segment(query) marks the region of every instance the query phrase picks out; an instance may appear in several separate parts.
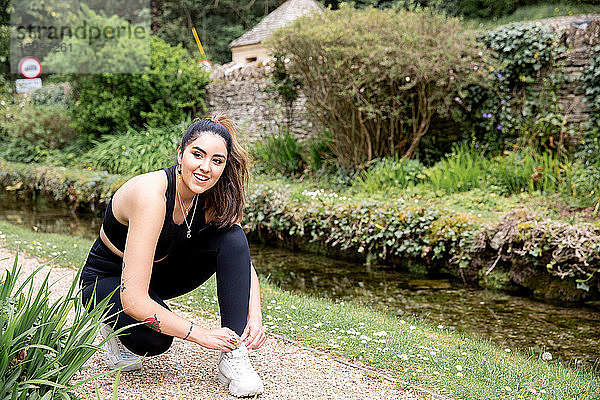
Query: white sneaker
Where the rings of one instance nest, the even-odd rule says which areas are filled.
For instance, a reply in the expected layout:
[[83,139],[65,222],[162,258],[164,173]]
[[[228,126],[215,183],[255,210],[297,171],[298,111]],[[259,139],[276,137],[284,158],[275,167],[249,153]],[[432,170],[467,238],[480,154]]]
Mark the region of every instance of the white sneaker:
[[262,381],[251,365],[248,355],[248,351],[244,344],[241,344],[239,348],[228,352],[220,352],[218,359],[218,382],[223,386],[229,386],[229,392],[236,397],[250,396],[263,393],[264,389]]
[[[135,354],[125,347],[121,342],[118,337],[112,337],[111,339],[107,340],[103,346],[104,351],[104,361],[107,366],[112,369],[116,369],[121,368],[122,371],[134,371],[142,368],[142,361],[143,357]],[[101,324],[100,333],[105,340],[113,331],[112,328],[106,324]]]

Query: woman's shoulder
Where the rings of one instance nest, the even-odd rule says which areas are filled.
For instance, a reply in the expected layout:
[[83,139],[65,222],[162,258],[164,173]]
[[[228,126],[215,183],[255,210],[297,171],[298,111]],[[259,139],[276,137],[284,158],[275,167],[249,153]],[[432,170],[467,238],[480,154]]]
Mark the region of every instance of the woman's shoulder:
[[154,202],[159,202],[164,203],[165,199],[165,193],[168,183],[166,173],[162,170],[136,175],[127,181],[118,189],[113,198],[113,202],[123,205],[127,207],[139,204],[144,204],[149,205]]

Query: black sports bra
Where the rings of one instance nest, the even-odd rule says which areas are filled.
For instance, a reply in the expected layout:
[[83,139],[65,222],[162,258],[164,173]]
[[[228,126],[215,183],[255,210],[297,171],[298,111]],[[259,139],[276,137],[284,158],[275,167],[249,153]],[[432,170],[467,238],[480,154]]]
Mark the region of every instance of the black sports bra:
[[[193,240],[194,236],[206,226],[205,217],[203,195],[197,195],[195,201],[200,203],[192,206],[192,210],[196,206],[196,212],[192,224],[192,238],[187,240],[186,236],[187,228],[184,223],[177,225],[173,220],[173,213],[176,199],[176,165],[162,170],[167,174],[168,185],[165,193],[166,203],[166,211],[161,232],[160,233],[155,252],[155,261],[165,258],[176,241],[185,241]],[[106,236],[113,245],[121,251],[124,251],[128,230],[128,226],[122,224],[115,218],[112,208],[112,197],[107,207],[102,226]],[[191,218],[190,214],[187,218]]]

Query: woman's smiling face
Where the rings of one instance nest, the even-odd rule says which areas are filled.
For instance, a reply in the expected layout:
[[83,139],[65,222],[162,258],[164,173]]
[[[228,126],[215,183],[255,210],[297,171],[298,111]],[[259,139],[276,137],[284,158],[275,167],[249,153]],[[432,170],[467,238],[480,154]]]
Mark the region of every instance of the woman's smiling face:
[[183,181],[190,190],[196,194],[202,193],[214,186],[222,174],[224,170],[227,160],[227,149],[225,140],[221,136],[208,132],[203,132],[194,140],[187,145],[183,152],[179,148],[178,155],[178,161],[181,166],[181,176]]

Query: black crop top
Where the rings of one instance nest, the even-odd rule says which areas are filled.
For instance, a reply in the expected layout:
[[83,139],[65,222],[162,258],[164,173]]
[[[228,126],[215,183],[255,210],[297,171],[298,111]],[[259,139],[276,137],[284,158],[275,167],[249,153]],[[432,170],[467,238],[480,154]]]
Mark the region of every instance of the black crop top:
[[[173,214],[176,198],[176,166],[163,169],[167,176],[168,185],[165,193],[166,203],[166,211],[161,232],[160,233],[155,252],[155,260],[160,260],[167,256],[171,248],[176,241],[188,241],[193,240],[194,236],[206,226],[204,208],[203,194],[196,196],[195,200],[199,204],[192,205],[188,217],[188,222],[192,215],[194,207],[196,207],[196,212],[191,226],[192,236],[191,240],[186,238],[187,227],[184,223],[177,225],[173,220]],[[112,208],[112,197],[107,207],[102,226],[106,236],[113,245],[121,251],[124,251],[128,230],[128,226],[122,224],[115,218]]]

